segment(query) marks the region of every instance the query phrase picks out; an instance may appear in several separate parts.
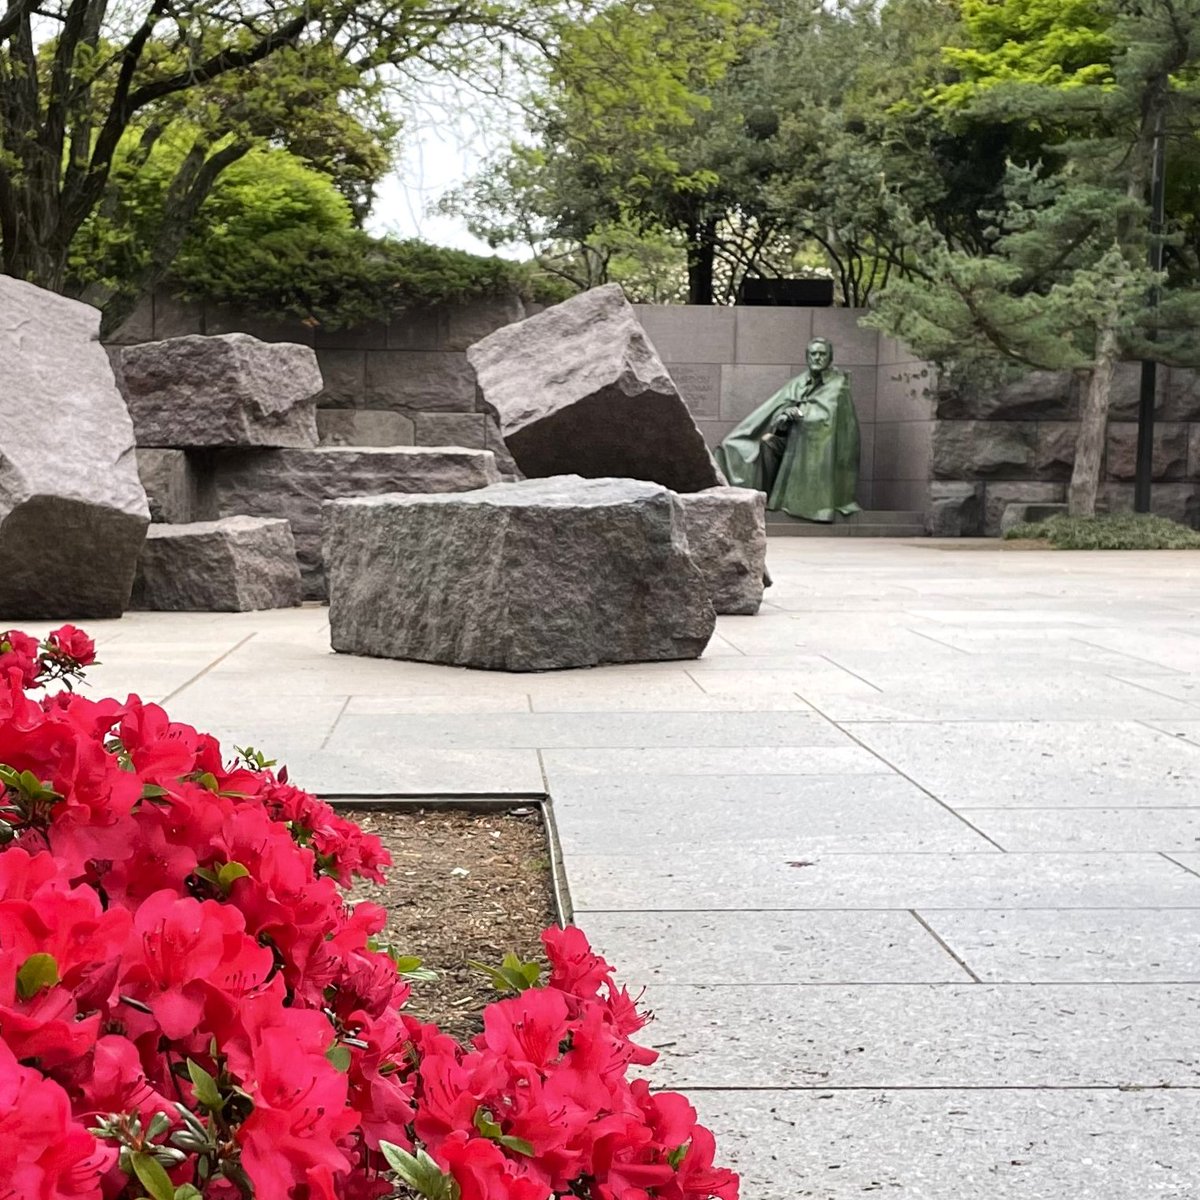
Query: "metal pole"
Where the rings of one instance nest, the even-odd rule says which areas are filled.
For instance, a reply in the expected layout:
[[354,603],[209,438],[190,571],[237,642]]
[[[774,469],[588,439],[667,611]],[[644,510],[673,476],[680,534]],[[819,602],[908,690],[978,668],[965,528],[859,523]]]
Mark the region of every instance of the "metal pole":
[[[1143,359],[1141,366],[1134,504],[1135,512],[1148,513],[1151,509],[1151,490],[1156,393],[1157,389],[1157,360]],[[1165,211],[1165,104],[1160,104],[1155,127],[1152,170],[1150,244],[1148,262],[1152,271],[1159,273],[1163,268]],[[1155,282],[1148,297],[1148,305],[1152,313],[1158,308],[1161,287]],[[1155,334],[1152,329],[1148,335],[1152,341]]]

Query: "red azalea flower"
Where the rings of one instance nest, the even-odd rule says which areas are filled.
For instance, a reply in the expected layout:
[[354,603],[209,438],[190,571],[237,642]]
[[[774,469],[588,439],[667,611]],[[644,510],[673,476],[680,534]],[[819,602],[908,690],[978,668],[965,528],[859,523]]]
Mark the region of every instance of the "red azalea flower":
[[95,663],[95,642],[73,625],[67,624],[50,633],[47,642],[55,658],[68,661],[78,667],[85,667]]

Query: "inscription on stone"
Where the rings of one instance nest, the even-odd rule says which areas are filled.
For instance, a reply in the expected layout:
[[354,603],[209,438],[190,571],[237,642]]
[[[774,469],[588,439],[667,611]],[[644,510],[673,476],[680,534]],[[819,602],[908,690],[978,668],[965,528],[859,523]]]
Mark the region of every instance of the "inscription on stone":
[[668,370],[693,417],[699,419],[714,419],[719,417],[720,383],[720,366],[716,364],[670,364]]

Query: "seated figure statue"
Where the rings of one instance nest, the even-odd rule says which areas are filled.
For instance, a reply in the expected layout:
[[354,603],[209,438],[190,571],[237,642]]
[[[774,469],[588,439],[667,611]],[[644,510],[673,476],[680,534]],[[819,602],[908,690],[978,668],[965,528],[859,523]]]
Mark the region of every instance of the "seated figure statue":
[[751,413],[725,439],[714,455],[730,484],[766,492],[768,509],[816,522],[832,522],[838,514],[847,516],[860,510],[855,500],[859,459],[859,430],[847,375],[833,366],[832,344],[825,337],[811,340],[806,351],[807,369]]

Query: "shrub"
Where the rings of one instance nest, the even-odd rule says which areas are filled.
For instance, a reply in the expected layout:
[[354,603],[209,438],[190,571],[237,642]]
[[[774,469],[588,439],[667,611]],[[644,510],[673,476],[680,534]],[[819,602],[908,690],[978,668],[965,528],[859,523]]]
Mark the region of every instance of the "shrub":
[[1118,550],[1189,549],[1200,548],[1200,533],[1184,525],[1160,516],[1126,513],[1084,518],[1056,515],[1041,522],[1019,524],[1005,533],[1006,540],[1029,539],[1048,540],[1056,549],[1073,550]]
[[[483,1033],[466,1046],[403,1012],[413,965],[377,942],[386,914],[373,904],[347,905],[342,888],[355,876],[379,877],[389,858],[379,842],[294,785],[252,748],[226,763],[217,741],[136,698],[91,700],[70,689],[95,652],[87,636],[67,625],[41,643],[17,631],[0,635],[0,1145],[0,1196],[60,1200],[368,1200],[401,1190],[439,1200],[543,1200],[565,1196],[604,1200],[735,1200],[738,1179],[713,1164],[713,1140],[685,1099],[626,1076],[656,1056],[631,1040],[645,1019],[577,929],[550,929],[542,936],[551,971],[543,987],[532,964],[506,963],[495,977],[516,993],[486,1008]],[[32,693],[58,681],[62,690]]]

